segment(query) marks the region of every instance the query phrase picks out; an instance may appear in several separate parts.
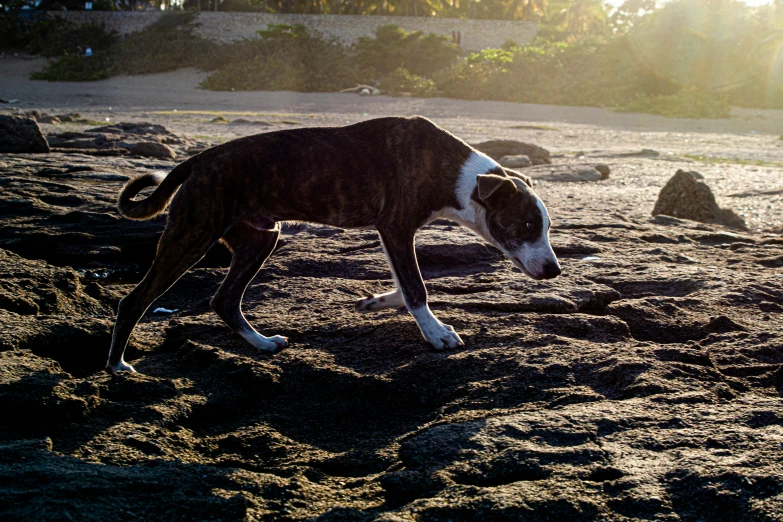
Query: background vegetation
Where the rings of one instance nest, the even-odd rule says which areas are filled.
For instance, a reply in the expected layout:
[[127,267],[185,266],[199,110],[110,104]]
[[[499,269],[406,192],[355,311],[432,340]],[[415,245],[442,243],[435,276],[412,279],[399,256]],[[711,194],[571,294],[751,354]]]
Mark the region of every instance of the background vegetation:
[[[51,58],[50,64],[33,78],[51,80],[95,80],[118,74],[151,73],[192,65],[212,73],[201,86],[218,90],[276,90],[333,91],[363,83],[378,85],[385,93],[569,105],[607,106],[622,110],[685,117],[727,117],[730,105],[783,109],[783,0],[754,9],[734,0],[674,0],[659,6],[655,0],[628,0],[617,9],[596,0],[483,0],[480,8],[454,0],[415,0],[377,3],[347,2],[286,3],[281,0],[245,0],[247,9],[308,12],[347,12],[349,4],[356,13],[401,13],[404,7],[428,14],[461,14],[538,20],[538,38],[528,46],[509,41],[499,49],[487,49],[477,53],[466,53],[446,37],[405,31],[393,25],[379,28],[374,38],[363,38],[351,47],[306,32],[303,27],[277,26],[258,33],[258,38],[222,45],[195,36],[194,12],[172,13],[144,30],[121,39],[98,25],[76,26],[60,19],[25,20],[7,15],[0,17],[0,46],[21,48]],[[84,57],[83,46],[91,46],[94,56]],[[233,0],[225,0],[220,9],[230,8]]]

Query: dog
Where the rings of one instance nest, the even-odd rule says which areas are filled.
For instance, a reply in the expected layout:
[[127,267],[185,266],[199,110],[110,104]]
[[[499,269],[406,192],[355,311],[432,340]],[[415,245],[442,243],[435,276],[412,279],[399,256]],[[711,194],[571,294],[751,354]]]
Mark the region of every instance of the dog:
[[[464,344],[453,328],[439,321],[427,305],[427,294],[416,259],[413,239],[418,229],[437,218],[446,218],[467,227],[504,253],[518,269],[534,279],[551,279],[562,272],[549,240],[550,216],[527,176],[501,167],[498,163],[423,117],[384,117],[342,127],[304,128],[271,132],[236,139],[207,150],[183,162],[166,175],[158,173],[145,174],[129,181],[119,194],[118,209],[124,217],[136,220],[151,219],[170,205],[166,226],[158,243],[156,257],[144,278],[119,304],[106,370],[110,373],[136,370],[124,361],[124,351],[131,332],[148,307],[220,240],[233,252],[229,271],[210,303],[213,310],[242,338],[261,351],[274,353],[288,345],[287,337],[261,335],[247,322],[240,308],[244,291],[276,246],[282,221],[312,222],[344,228],[375,228],[379,233],[396,287],[393,291],[357,301],[356,310],[361,313],[406,306],[426,339],[438,350]],[[158,186],[148,197],[137,202],[133,200],[144,188]]]

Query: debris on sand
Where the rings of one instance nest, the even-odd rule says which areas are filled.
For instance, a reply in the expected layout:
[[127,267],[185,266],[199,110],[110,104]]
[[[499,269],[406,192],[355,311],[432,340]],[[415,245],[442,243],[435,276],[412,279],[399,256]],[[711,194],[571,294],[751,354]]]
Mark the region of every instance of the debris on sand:
[[701,174],[695,171],[678,170],[662,189],[652,212],[653,217],[662,214],[704,223],[719,224],[732,228],[747,230],[747,226],[744,220],[731,209],[722,209],[717,205],[714,195]]
[[490,140],[480,143],[472,144],[473,147],[486,154],[496,161],[500,161],[505,156],[510,156],[525,155],[530,159],[533,165],[552,164],[551,155],[549,151],[539,146],[518,141],[512,140]]
[[362,96],[375,96],[381,94],[380,90],[372,86],[363,84],[359,84],[354,87],[341,90],[340,93],[349,93],[358,94]]
[[541,165],[524,169],[524,173],[535,180],[562,182],[591,182],[603,180],[608,178],[610,171],[609,167],[604,164],[566,164],[562,165]]
[[30,117],[10,115],[0,115],[0,153],[48,153],[50,150],[49,145],[35,119]]

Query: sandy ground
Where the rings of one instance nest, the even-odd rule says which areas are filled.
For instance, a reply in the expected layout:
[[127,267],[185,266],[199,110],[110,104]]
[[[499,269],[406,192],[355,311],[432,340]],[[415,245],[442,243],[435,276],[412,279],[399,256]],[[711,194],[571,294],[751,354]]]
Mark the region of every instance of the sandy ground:
[[[230,520],[419,521],[526,520],[623,521],[783,521],[783,239],[780,234],[783,188],[780,113],[740,111],[729,121],[674,120],[595,109],[327,94],[206,92],[195,88],[202,73],[186,71],[84,84],[30,82],[25,77],[41,61],[0,58],[0,99],[19,98],[18,107],[50,114],[80,113],[89,122],[41,126],[46,134],[81,132],[100,123],[151,121],[165,126],[190,144],[217,144],[240,135],[309,125],[336,125],[388,114],[423,114],[471,142],[494,138],[517,139],[547,147],[560,165],[599,161],[611,167],[609,179],[592,183],[536,182],[553,218],[552,241],[564,274],[549,283],[527,280],[497,253],[451,222],[438,221],[420,232],[416,250],[435,314],[460,332],[467,346],[444,352],[430,350],[405,310],[356,315],[353,302],[393,285],[376,233],[311,226],[285,228],[280,246],[247,290],[243,311],[262,333],[288,335],[293,345],[274,357],[257,353],[231,332],[210,310],[209,301],[225,275],[230,254],[219,246],[154,304],[174,313],[148,313],[138,326],[126,355],[141,373],[111,377],[102,372],[117,302],[132,289],[150,264],[164,218],[139,223],[120,219],[114,207],[117,192],[130,175],[173,167],[189,146],[177,145],[177,161],[55,153],[0,155],[0,466],[0,516],[5,520]],[[699,170],[721,204],[735,209],[750,225],[746,232],[650,214],[660,189],[677,169]],[[655,149],[659,155],[631,155],[644,149]]]

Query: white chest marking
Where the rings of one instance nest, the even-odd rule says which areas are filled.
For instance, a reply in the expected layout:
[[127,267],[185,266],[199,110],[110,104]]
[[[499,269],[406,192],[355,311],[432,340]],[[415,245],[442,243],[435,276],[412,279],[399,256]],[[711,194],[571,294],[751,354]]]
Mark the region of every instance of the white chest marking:
[[471,196],[477,185],[477,176],[483,174],[500,167],[498,163],[485,154],[478,151],[472,151],[469,157],[463,164],[460,170],[455,189],[455,196],[462,209],[444,208],[441,215],[473,230],[483,237],[487,237],[484,221],[484,209],[472,202]]

